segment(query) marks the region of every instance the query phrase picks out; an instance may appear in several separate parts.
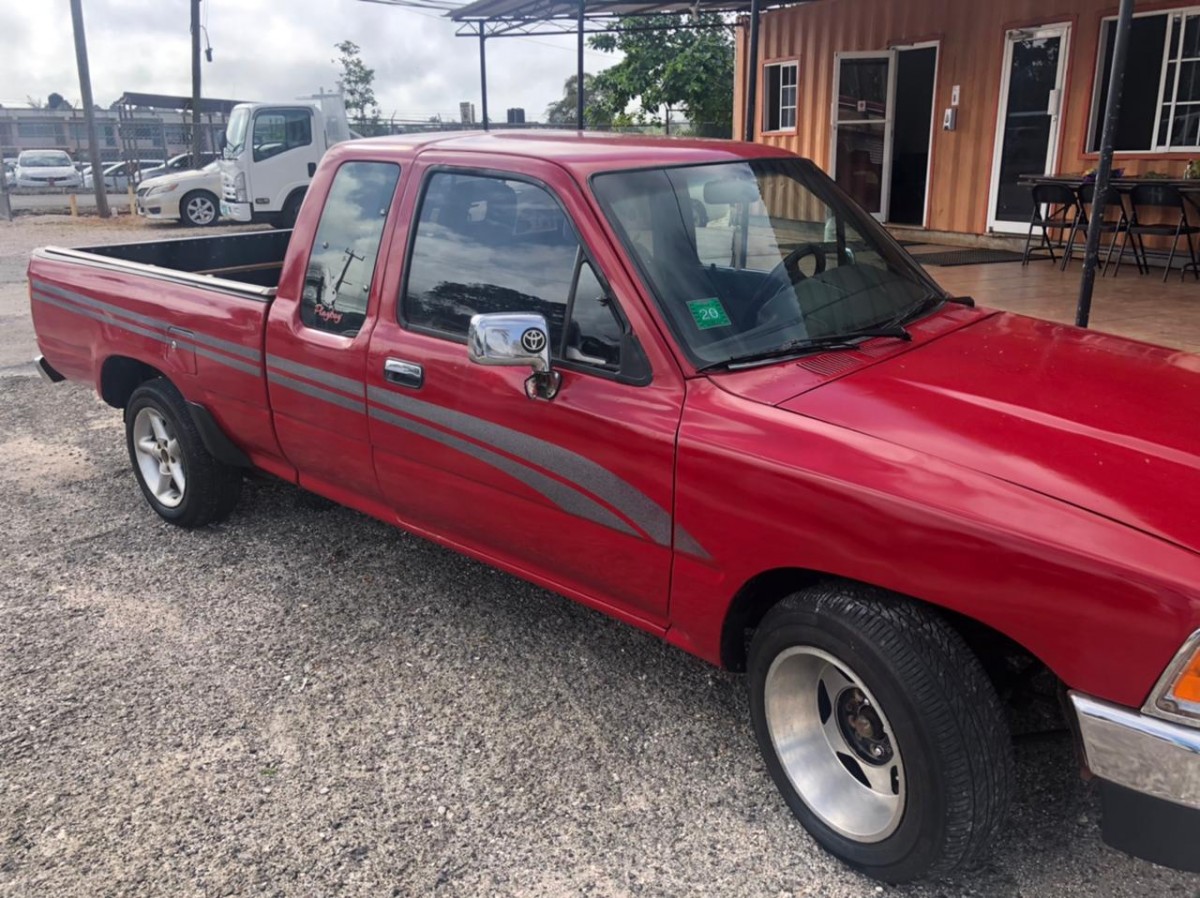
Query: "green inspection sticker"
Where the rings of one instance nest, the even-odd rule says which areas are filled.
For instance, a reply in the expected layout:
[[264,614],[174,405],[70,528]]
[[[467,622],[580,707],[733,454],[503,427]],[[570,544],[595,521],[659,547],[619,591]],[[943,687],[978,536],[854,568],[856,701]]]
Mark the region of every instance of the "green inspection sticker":
[[698,328],[702,330],[711,328],[728,326],[732,323],[719,299],[714,297],[711,298],[689,301],[687,305]]

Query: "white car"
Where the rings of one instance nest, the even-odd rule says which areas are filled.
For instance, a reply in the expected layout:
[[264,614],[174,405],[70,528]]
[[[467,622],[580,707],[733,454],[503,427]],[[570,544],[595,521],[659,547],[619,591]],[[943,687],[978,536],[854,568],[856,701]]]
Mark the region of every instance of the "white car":
[[138,211],[149,219],[166,220],[178,220],[183,224],[193,226],[205,226],[214,223],[220,215],[219,209],[222,186],[221,174],[216,161],[197,171],[184,171],[143,180],[136,191]]
[[82,184],[82,175],[66,152],[59,150],[24,150],[18,155],[15,172],[15,186],[19,188],[80,188]]
[[143,164],[140,176],[146,179],[191,170],[196,170],[218,159],[220,154],[213,152],[202,152],[199,157],[199,164],[194,164],[190,153],[179,154],[165,162],[159,160],[155,166],[149,167]]
[[[130,172],[133,172],[132,183],[136,184],[145,178],[145,173],[148,169],[162,165],[162,160],[140,160],[135,167],[132,163],[120,161],[103,165],[103,181],[107,190],[125,192],[131,181]],[[94,186],[90,166],[86,166],[83,175],[83,185],[85,189],[90,189]]]

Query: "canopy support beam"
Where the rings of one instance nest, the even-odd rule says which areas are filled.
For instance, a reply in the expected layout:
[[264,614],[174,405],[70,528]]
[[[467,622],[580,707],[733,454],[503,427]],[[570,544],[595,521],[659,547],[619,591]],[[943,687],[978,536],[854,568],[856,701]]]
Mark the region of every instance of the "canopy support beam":
[[748,40],[748,58],[746,104],[744,112],[744,140],[751,143],[755,138],[755,130],[759,68],[758,58],[759,48],[759,0],[751,0],[750,11],[750,22]]
[[585,0],[578,0],[577,25],[577,102],[576,117],[578,130],[582,131],[586,129],[585,112],[585,83],[584,60],[585,32],[584,28],[585,10]]
[[489,131],[488,106],[487,79],[486,52],[486,36],[484,28],[480,26],[479,33],[480,67],[481,89],[481,108],[483,131]]

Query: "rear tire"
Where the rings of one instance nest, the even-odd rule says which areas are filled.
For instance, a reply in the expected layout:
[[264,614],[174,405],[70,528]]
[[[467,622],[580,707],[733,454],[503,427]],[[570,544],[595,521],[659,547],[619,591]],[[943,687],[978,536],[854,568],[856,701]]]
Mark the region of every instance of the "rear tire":
[[125,409],[127,446],[132,466],[143,494],[154,511],[170,523],[190,530],[226,519],[237,504],[242,486],[242,470],[215,459],[207,450],[178,389],[165,378],[157,378],[141,385],[133,392]]
[[957,633],[933,611],[876,588],[832,580],[794,594],[772,607],[754,634],[749,659],[750,704],[755,733],[769,771],[792,812],[822,846],[849,865],[874,878],[895,884],[968,866],[983,852],[1006,814],[1014,777],[1010,734],[999,701],[980,664]]

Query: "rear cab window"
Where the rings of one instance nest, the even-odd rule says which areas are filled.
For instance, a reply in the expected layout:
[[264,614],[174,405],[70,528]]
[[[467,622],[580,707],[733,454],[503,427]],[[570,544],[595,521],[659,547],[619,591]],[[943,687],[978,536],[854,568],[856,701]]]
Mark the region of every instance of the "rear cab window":
[[356,335],[365,321],[370,291],[386,220],[400,174],[399,164],[379,162],[346,162],[336,172],[321,214],[306,270],[300,302],[300,318],[305,327],[346,336]]

